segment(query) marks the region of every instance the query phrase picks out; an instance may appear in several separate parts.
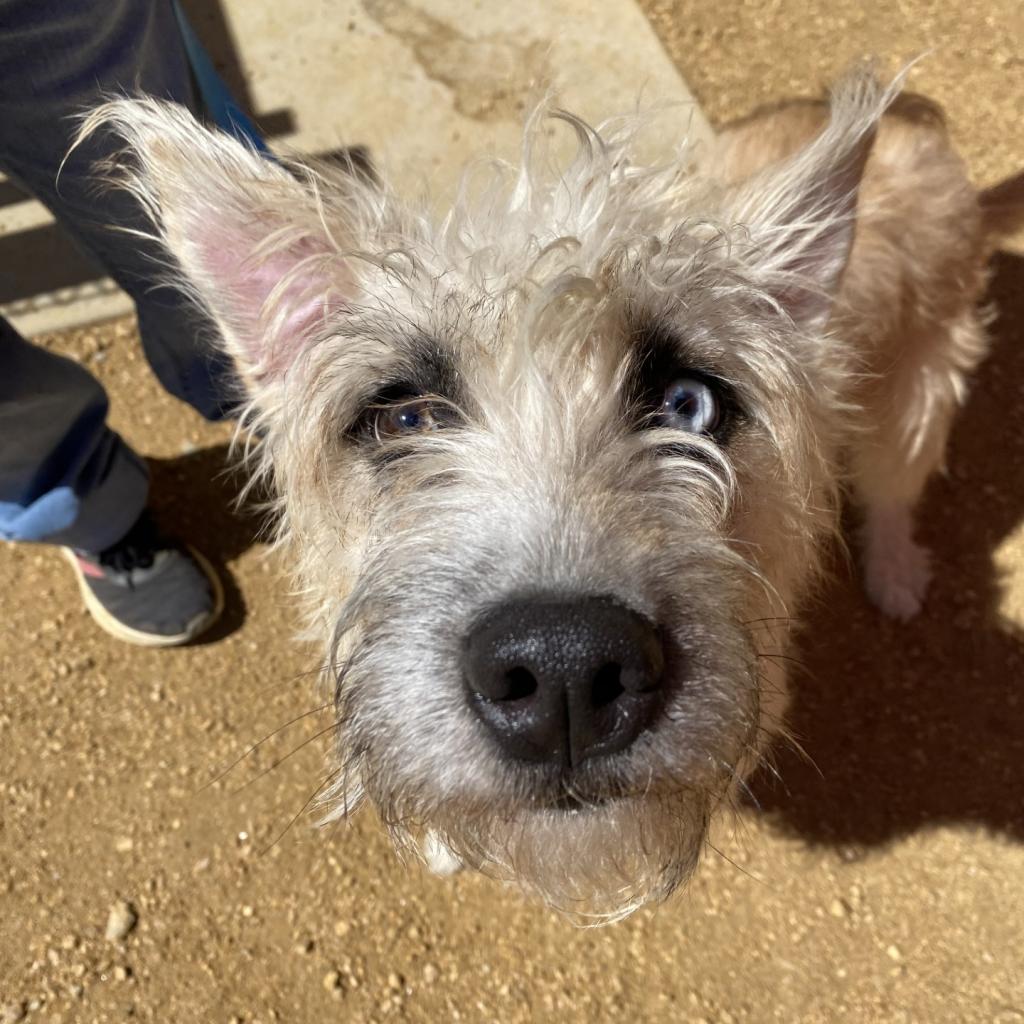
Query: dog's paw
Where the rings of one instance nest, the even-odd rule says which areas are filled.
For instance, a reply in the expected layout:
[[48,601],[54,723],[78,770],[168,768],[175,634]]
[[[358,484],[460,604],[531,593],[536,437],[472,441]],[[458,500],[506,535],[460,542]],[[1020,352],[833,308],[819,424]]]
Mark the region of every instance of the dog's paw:
[[435,832],[430,831],[424,838],[422,845],[422,854],[428,870],[433,874],[444,877],[454,874],[462,870],[464,866],[462,862],[438,836]]
[[866,548],[864,573],[866,590],[871,601],[887,616],[903,621],[908,621],[920,612],[931,579],[930,552],[909,538],[880,537],[874,536]]

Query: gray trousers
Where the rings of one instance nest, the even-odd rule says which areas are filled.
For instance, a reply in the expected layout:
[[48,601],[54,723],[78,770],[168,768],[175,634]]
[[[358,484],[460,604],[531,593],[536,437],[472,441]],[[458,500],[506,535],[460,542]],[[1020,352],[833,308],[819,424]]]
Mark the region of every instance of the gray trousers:
[[[135,302],[144,353],[164,387],[211,420],[228,415],[233,382],[225,360],[206,346],[210,331],[182,296],[172,289],[158,286],[156,254],[147,244],[112,227],[146,227],[140,211],[127,194],[97,188],[93,165],[117,147],[112,137],[100,133],[78,148],[61,168],[75,130],[74,115],[95,105],[102,93],[141,91],[182,103],[197,113],[199,103],[170,0],[0,0],[0,170],[44,203],[87,256],[124,288]],[[147,502],[148,476],[145,462],[106,426],[107,398],[100,384],[80,365],[27,343],[0,317],[0,539],[46,542],[99,551],[123,537]],[[18,267],[0,267],[0,273],[17,275]]]

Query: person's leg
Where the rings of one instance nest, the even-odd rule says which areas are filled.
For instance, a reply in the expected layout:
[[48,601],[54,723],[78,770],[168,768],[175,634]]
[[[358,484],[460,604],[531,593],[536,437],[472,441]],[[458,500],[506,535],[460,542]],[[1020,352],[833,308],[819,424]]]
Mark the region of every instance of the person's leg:
[[63,546],[89,611],[102,627],[120,639],[151,646],[172,646],[191,640],[217,619],[224,596],[217,576],[202,556],[157,530],[145,509],[149,476],[145,463],[106,425],[107,397],[101,385],[79,364],[24,341],[4,319],[0,317],[0,540],[49,543]]
[[177,290],[161,285],[161,252],[132,232],[150,228],[138,204],[128,194],[100,186],[95,167],[119,148],[112,136],[99,131],[69,154],[79,116],[111,92],[143,92],[180,103],[199,113],[199,102],[170,0],[0,0],[0,169],[42,201],[90,258],[119,283],[135,301],[144,353],[166,389],[212,420],[230,413],[235,386],[227,361],[210,343],[211,328]]
[[[226,363],[207,346],[207,329],[180,294],[160,285],[160,253],[132,231],[146,231],[145,217],[128,195],[96,187],[95,164],[115,151],[116,142],[99,133],[68,155],[78,116],[108,92],[144,91],[196,107],[191,80],[170,0],[0,0],[0,168],[44,202],[88,255],[125,288],[136,302],[143,347],[163,386],[210,418],[221,418],[229,408],[232,387]],[[0,323],[0,538],[63,544],[91,614],[110,633],[135,643],[164,646],[187,642],[218,616],[223,601],[219,580],[201,555],[158,531],[146,511],[147,475],[144,463],[105,424],[107,400],[101,386],[80,366],[27,344],[5,323]]]
[[4,319],[0,318],[0,539],[44,542],[97,552],[108,549],[127,533],[143,510],[147,498],[148,472],[146,465],[106,424],[107,398],[100,384],[79,364],[24,341]]

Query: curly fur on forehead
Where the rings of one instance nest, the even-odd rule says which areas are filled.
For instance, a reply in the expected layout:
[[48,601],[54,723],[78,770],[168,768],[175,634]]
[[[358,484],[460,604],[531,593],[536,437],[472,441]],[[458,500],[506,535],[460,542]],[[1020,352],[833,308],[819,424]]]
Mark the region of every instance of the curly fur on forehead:
[[[635,149],[648,117],[621,117],[594,129],[571,114],[542,106],[528,119],[519,168],[491,160],[467,171],[451,211],[438,222],[426,201],[416,205],[350,167],[288,160],[277,165],[228,138],[204,133],[201,147],[194,143],[199,130],[185,109],[148,99],[116,100],[96,109],[83,121],[82,135],[101,129],[123,136],[133,156],[112,170],[118,183],[132,192],[149,212],[168,249],[196,268],[178,286],[187,285],[223,329],[226,313],[204,288],[203,271],[216,278],[225,273],[223,249],[241,243],[236,273],[257,277],[265,270],[268,285],[258,295],[263,362],[279,335],[294,333],[296,309],[317,301],[328,312],[335,298],[346,308],[359,303],[359,283],[401,278],[441,285],[451,277],[491,298],[507,290],[547,287],[552,292],[585,287],[581,277],[599,284],[604,267],[659,251],[663,288],[673,288],[674,273],[709,266],[717,277],[735,259],[743,270],[729,285],[759,288],[768,299],[802,270],[794,260],[853,215],[825,186],[808,192],[808,181],[822,175],[824,166],[852,163],[900,83],[882,93],[869,75],[852,74],[835,89],[832,119],[824,132],[780,175],[763,175],[738,189],[723,190],[710,175],[697,173],[697,155],[683,138],[672,155],[655,165],[641,163]],[[558,166],[548,151],[545,126],[550,116],[569,124],[579,141],[576,157],[568,166]]]

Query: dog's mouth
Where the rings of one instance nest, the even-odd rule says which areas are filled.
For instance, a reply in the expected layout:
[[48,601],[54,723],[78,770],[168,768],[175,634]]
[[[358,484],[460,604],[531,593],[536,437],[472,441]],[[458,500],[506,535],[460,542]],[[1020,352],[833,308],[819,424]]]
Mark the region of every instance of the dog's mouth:
[[600,809],[611,803],[616,798],[606,794],[586,795],[566,792],[542,802],[539,806],[545,810],[574,814]]
[[606,809],[611,805],[638,795],[638,790],[617,772],[611,772],[606,766],[602,771],[591,767],[582,771],[563,770],[535,780],[536,786],[528,805],[534,810],[567,814],[578,814]]

